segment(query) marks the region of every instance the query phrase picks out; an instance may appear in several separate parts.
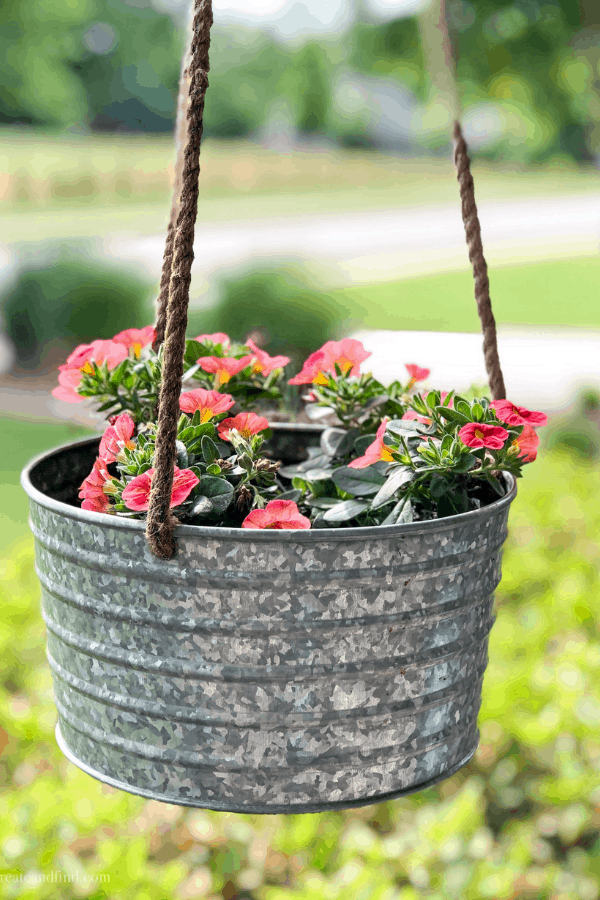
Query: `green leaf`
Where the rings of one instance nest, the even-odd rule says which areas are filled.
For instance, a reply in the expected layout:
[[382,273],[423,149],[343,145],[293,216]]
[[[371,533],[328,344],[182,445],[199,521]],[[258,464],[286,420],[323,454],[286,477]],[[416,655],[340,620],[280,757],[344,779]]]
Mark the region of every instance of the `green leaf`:
[[347,500],[338,503],[333,507],[327,510],[323,515],[323,518],[326,523],[349,521],[355,518],[369,508],[369,502],[358,500]]
[[323,481],[331,479],[332,476],[335,470],[330,467],[326,468],[312,468],[306,471],[304,474],[305,479],[309,482]]
[[471,413],[474,421],[478,422],[482,422],[484,418],[484,410],[480,403],[474,402],[471,408]]
[[189,514],[192,517],[204,517],[209,515],[215,510],[212,502],[207,496],[199,496],[196,500]]
[[210,464],[207,468],[207,473],[208,475],[217,476],[221,474],[221,469],[219,465],[215,464]]
[[451,422],[458,424],[463,425],[472,420],[466,416],[454,409],[444,406],[437,406],[436,410],[440,416]]
[[394,434],[404,436],[421,434],[427,432],[427,426],[424,425],[415,420],[402,420],[395,419],[387,423],[387,430]]
[[313,508],[326,510],[331,508],[337,505],[341,501],[337,498],[329,497],[310,497],[307,501],[309,505]]
[[352,429],[348,430],[343,428],[333,427],[326,429],[321,436],[320,443],[320,447],[323,453],[330,457],[347,455],[353,447],[355,439],[358,435],[358,429]]
[[391,500],[394,495],[403,485],[408,483],[413,480],[416,474],[411,469],[397,468],[392,470],[385,483],[378,492],[372,501],[372,509],[377,509],[383,506]]
[[189,461],[188,453],[185,444],[181,441],[177,439],[176,444],[177,459],[176,464],[180,469],[184,469],[188,467]]
[[478,460],[474,454],[470,453],[467,453],[462,455],[458,461],[452,466],[452,472],[459,474],[464,474],[471,470]]
[[294,502],[298,502],[302,497],[304,491],[297,489],[293,489],[284,492],[278,495],[276,499],[286,500]]
[[332,479],[338,488],[350,494],[356,496],[366,496],[372,494],[376,494],[385,482],[385,477],[379,473],[371,466],[362,469],[346,467],[341,467],[333,471]]
[[206,463],[210,465],[220,458],[218,449],[213,441],[207,435],[203,435],[201,441],[201,449],[202,455]]
[[376,433],[360,436],[354,441],[353,454],[357,458],[364,455],[367,449],[376,439]]
[[222,513],[228,508],[233,498],[234,488],[225,478],[205,475],[200,480],[198,487],[199,494],[210,499],[215,512]]

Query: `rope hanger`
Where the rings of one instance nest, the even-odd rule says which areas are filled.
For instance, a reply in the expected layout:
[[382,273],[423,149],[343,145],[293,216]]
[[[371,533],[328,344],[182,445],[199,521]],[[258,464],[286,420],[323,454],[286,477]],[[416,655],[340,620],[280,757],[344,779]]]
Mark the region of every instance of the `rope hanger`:
[[[183,60],[179,92],[176,134],[179,146],[172,205],[164,254],[157,311],[155,351],[164,343],[154,467],[146,531],[147,540],[154,555],[163,559],[171,559],[176,551],[173,532],[176,522],[170,511],[170,503],[176,458],[176,440],[183,367],[195,225],[198,208],[199,159],[205,97],[208,85],[210,30],[213,21],[212,0],[194,0],[190,51]],[[493,399],[504,399],[506,394],[497,345],[496,326],[490,300],[489,283],[467,147],[457,118],[454,125],[454,159],[461,199],[461,209],[469,255],[474,277],[475,297],[483,335],[483,353]],[[446,20],[442,1],[439,25],[446,52],[449,79],[454,81]]]

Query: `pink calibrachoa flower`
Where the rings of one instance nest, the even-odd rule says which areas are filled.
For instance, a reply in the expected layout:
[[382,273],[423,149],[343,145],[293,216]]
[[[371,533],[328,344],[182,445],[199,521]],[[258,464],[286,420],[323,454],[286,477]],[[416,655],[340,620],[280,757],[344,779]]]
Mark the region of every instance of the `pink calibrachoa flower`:
[[110,506],[109,498],[104,491],[104,486],[111,478],[106,467],[106,461],[99,456],[95,462],[92,471],[86,478],[81,485],[79,493],[79,498],[83,500],[80,508],[97,512],[107,512]]
[[486,448],[496,450],[501,449],[509,435],[506,429],[499,426],[472,422],[465,425],[459,430],[458,435],[463,444],[473,449]]
[[547,415],[541,412],[528,410],[527,408],[518,406],[505,399],[492,401],[490,406],[495,412],[498,419],[512,426],[526,425],[535,426],[542,426],[547,424]]
[[154,326],[150,325],[140,329],[133,328],[122,331],[113,337],[113,341],[120,343],[129,349],[132,349],[136,358],[139,357],[142,349],[152,344],[155,338],[155,331]]
[[284,500],[271,500],[264,509],[256,509],[249,513],[242,523],[242,528],[253,529],[311,529],[310,519],[300,514],[296,502]]
[[201,423],[206,423],[215,416],[226,412],[233,406],[235,402],[232,396],[227,394],[222,394],[218,391],[199,388],[185,392],[180,397],[180,406],[181,410],[189,415],[193,415],[196,411],[200,411],[201,415]]
[[217,428],[219,436],[223,439],[229,441],[231,430],[236,429],[241,436],[248,440],[252,436],[269,427],[269,423],[267,419],[259,416],[251,412],[245,412],[224,420],[218,424]]
[[378,428],[375,441],[367,448],[364,455],[350,462],[348,467],[357,468],[365,468],[379,461],[391,462],[393,459],[389,447],[385,445],[383,441],[388,421],[386,417]]
[[59,367],[59,386],[52,391],[52,395],[58,399],[73,403],[81,402],[85,399],[76,392],[84,374],[93,374],[92,361],[101,366],[104,362],[109,370],[114,368],[122,362],[128,355],[128,350],[124,345],[111,340],[96,340],[90,344],[80,345],[69,355],[65,364]]
[[230,339],[228,335],[224,333],[213,333],[211,334],[202,334],[190,339],[200,343],[206,343],[210,342],[214,345],[220,345],[226,350],[230,345]]
[[414,364],[407,364],[405,365],[410,377],[408,388],[409,389],[417,382],[426,380],[430,374],[430,370]]
[[272,370],[283,368],[290,362],[289,358],[283,355],[272,357],[267,353],[259,348],[251,339],[247,339],[246,344],[252,351],[254,356],[252,370],[255,373],[262,374],[267,377]]
[[53,397],[69,403],[76,403],[83,402],[85,398],[77,393],[77,389],[83,377],[83,372],[79,369],[62,366],[58,377],[59,385],[51,391]]
[[[147,511],[149,506],[152,479],[155,470],[152,468],[144,473],[132,479],[122,493],[122,500],[128,508],[136,512]],[[171,496],[170,507],[176,507],[185,501],[199,480],[195,473],[189,469],[181,470],[175,465],[173,485]]]
[[204,371],[216,375],[218,384],[227,383],[234,375],[238,374],[252,363],[253,358],[250,354],[239,359],[231,357],[225,357],[221,358],[214,356],[201,357],[196,361]]
[[131,449],[135,446],[131,439],[135,432],[135,424],[133,420],[127,413],[123,413],[116,418],[113,423],[107,427],[100,442],[99,455],[107,464],[115,461],[119,452],[125,447]]
[[513,446],[517,446],[520,450],[519,456],[527,463],[534,461],[537,456],[537,451],[539,444],[539,438],[532,425],[526,423],[521,434],[513,442]]
[[318,350],[307,358],[300,373],[289,380],[289,384],[327,384],[326,373],[331,373],[335,375],[335,365],[338,365],[343,374],[347,375],[356,376],[360,374],[360,364],[371,355],[358,340],[347,338],[339,342],[329,341]]

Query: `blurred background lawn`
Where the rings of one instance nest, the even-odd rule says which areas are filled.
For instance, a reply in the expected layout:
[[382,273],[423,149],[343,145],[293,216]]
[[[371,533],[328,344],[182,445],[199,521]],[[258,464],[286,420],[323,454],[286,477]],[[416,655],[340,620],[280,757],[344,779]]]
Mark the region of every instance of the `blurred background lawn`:
[[[513,509],[480,720],[482,741],[473,763],[437,788],[400,801],[344,813],[297,817],[254,817],[192,811],[145,801],[100,785],[61,758],[53,738],[55,720],[24,495],[18,485],[19,470],[32,455],[85,433],[76,421],[59,420],[44,400],[57,366],[72,345],[150,321],[173,175],[172,127],[186,5],[172,0],[5,0],[0,9],[0,268],[0,398],[18,398],[1,419],[1,672],[0,875],[27,875],[30,882],[3,880],[0,896],[145,900],[202,897],[227,900],[343,900],[350,895],[371,900],[476,899],[595,900],[600,896],[600,642],[598,633],[599,407],[592,392],[552,421],[540,459],[528,470]],[[235,244],[245,230],[327,219],[331,226],[356,214],[457,215],[457,192],[450,159],[448,107],[436,65],[422,51],[432,9],[417,0],[248,3],[224,0],[216,6],[202,170],[199,226],[210,222]],[[528,204],[577,210],[597,195],[600,142],[600,5],[594,0],[448,0],[448,15],[478,196],[481,205],[512,204],[516,224]],[[374,267],[361,279],[305,257],[276,258],[267,245],[259,257],[195,277],[191,327],[206,330],[261,328],[273,352],[281,338],[306,350],[355,327],[449,331],[478,330],[466,258],[433,253],[398,273]],[[517,326],[600,328],[598,240],[566,241],[535,249],[526,232],[520,248],[492,249],[493,302],[499,322]]]

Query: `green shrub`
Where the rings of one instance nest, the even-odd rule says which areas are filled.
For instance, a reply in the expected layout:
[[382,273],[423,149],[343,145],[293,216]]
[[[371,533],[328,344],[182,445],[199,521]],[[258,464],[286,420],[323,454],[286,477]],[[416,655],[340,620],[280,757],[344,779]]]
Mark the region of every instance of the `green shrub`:
[[25,368],[36,368],[40,363],[48,344],[62,345],[66,348],[99,338],[109,338],[119,331],[131,327],[140,327],[152,321],[153,314],[151,300],[153,286],[131,266],[106,262],[97,257],[87,258],[71,246],[55,248],[53,259],[42,266],[28,263],[23,266],[16,279],[0,299],[0,307],[4,328],[14,342],[19,366]]
[[337,338],[347,332],[350,326],[346,309],[325,295],[310,288],[300,271],[288,266],[257,268],[238,278],[227,280],[223,283],[221,297],[217,305],[190,314],[188,334],[226,331],[235,340],[243,340],[253,333],[258,333],[260,345],[273,355],[284,353],[299,365],[308,355],[328,340]]

